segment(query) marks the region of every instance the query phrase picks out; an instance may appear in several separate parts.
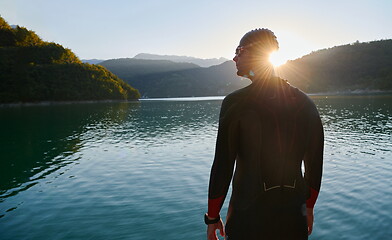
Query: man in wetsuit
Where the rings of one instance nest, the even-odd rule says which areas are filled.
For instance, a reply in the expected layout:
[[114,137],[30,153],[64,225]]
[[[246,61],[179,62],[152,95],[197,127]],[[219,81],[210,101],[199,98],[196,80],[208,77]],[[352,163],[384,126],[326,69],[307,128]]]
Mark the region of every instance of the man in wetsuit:
[[[236,50],[234,59],[239,75],[249,78],[252,82],[249,86],[229,94],[223,101],[221,109],[215,155],[210,177],[208,201],[208,213],[204,216],[207,226],[207,239],[212,240],[217,239],[216,229],[229,240],[246,239],[280,239],[284,240],[299,239],[307,239],[312,232],[313,220],[313,209],[320,189],[323,159],[323,127],[316,107],[308,96],[282,79],[274,76],[273,68],[269,62],[269,54],[278,49],[278,43],[273,32],[267,29],[256,29],[245,34]],[[225,228],[219,214],[228,191],[232,179],[232,191]],[[306,172],[302,174],[302,162]]]

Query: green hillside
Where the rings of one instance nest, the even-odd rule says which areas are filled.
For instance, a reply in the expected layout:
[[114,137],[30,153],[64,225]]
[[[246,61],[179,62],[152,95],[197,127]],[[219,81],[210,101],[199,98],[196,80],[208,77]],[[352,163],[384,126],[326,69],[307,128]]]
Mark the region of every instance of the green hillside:
[[140,96],[139,92],[110,72],[102,66],[86,64],[82,63],[71,50],[65,48],[58,44],[42,41],[37,34],[23,27],[11,28],[4,19],[0,17],[0,103],[25,102],[48,101],[68,101],[91,100],[125,100],[138,99]]
[[392,91],[392,40],[381,40],[372,42],[362,43],[357,42],[352,44],[334,47],[313,52],[298,59],[290,61],[278,69],[279,75],[306,92],[312,93],[321,92],[361,92],[384,91]]

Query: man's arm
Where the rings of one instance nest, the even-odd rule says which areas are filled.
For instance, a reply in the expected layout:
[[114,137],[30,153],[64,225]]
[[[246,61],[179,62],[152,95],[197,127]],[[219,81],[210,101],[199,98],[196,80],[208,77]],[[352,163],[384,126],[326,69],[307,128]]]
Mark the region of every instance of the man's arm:
[[[214,161],[211,169],[209,186],[208,203],[208,211],[207,215],[209,219],[213,219],[220,218],[219,213],[226,197],[233,173],[234,165],[237,152],[236,136],[237,132],[237,124],[234,116],[235,110],[229,99],[226,98],[223,102],[220,115],[217,140],[216,145]],[[220,219],[219,222],[214,224],[209,224],[207,232],[208,236],[208,239],[217,239],[215,232],[218,228],[224,235],[223,227],[223,223]]]
[[232,178],[235,160],[237,153],[237,125],[238,123],[235,119],[235,115],[236,111],[235,106],[230,98],[226,97],[222,104],[219,122],[218,132],[215,151],[215,155],[210,175],[208,202],[208,216],[212,218],[217,218],[224,201]]
[[307,209],[308,229],[308,234],[310,235],[312,231],[314,215],[313,214],[313,209],[319,194],[321,183],[322,175],[323,159],[324,137],[323,127],[321,121],[321,120],[316,108],[314,106],[314,110],[310,116],[310,133],[307,151],[304,158],[305,172],[305,180],[309,189],[308,190],[310,194],[306,202]]
[[305,173],[304,175],[306,183],[309,188],[310,195],[306,202],[308,208],[313,208],[317,199],[321,184],[322,173],[323,159],[324,138],[323,127],[319,115],[314,113],[310,122],[311,131],[310,132],[310,138],[308,143],[308,147],[306,153],[304,157]]

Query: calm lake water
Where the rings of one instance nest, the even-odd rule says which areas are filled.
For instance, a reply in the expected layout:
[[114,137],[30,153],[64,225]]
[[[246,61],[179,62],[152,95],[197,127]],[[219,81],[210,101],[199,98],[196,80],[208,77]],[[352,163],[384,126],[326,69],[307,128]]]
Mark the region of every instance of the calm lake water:
[[[205,239],[205,227],[202,216],[206,211],[209,172],[213,157],[221,98],[198,98],[183,100],[179,99],[147,101],[136,103],[100,103],[0,108],[0,240],[37,239],[168,239]],[[325,161],[322,188],[315,210],[315,226],[311,239],[392,239],[392,97],[320,97],[312,97],[319,109],[325,129]]]

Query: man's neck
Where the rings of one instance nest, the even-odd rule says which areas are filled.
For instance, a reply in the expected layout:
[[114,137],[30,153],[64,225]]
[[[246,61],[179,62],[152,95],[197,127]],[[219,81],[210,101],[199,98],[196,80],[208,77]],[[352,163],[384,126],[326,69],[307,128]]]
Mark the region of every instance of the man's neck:
[[274,69],[272,66],[272,65],[268,66],[263,68],[264,69],[259,69],[259,71],[255,71],[251,70],[249,71],[249,75],[247,76],[252,82],[259,81],[263,81],[271,79],[271,78],[276,76]]

